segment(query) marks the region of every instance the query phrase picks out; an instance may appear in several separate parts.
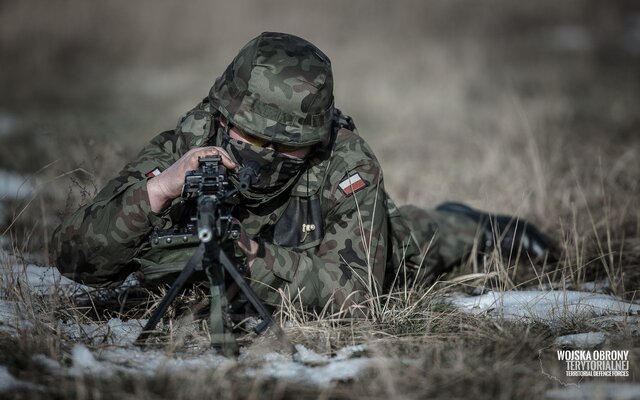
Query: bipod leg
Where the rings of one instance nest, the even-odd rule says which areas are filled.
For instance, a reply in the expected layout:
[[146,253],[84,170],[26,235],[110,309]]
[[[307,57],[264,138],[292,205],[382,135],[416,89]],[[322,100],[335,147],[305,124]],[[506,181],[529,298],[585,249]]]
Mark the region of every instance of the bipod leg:
[[136,346],[144,345],[147,339],[154,330],[155,327],[159,321],[164,315],[175,298],[194,271],[197,266],[202,261],[204,253],[204,245],[201,244],[196,250],[172,285],[169,290],[163,298],[159,305],[150,318],[135,342]]
[[267,327],[271,327],[277,338],[286,349],[286,350],[292,354],[296,353],[295,347],[291,343],[282,328],[274,321],[270,312],[268,311],[263,303],[245,279],[237,270],[224,251],[220,248],[218,248],[219,254],[219,260],[229,274],[242,291],[254,308],[259,314],[263,321],[255,330],[260,335]]
[[204,259],[205,270],[210,282],[211,301],[210,310],[210,325],[211,345],[221,349],[224,354],[229,357],[237,355],[238,351],[237,345],[231,331],[230,320],[227,324],[226,318],[228,310],[228,305],[226,296],[225,285],[224,270],[216,258],[211,256],[218,253],[220,250],[215,240],[213,240],[207,243]]

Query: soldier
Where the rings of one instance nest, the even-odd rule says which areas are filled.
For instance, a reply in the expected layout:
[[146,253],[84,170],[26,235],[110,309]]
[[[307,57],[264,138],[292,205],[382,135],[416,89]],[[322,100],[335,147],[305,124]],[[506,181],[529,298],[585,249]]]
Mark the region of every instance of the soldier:
[[235,249],[248,268],[247,277],[262,301],[272,305],[280,304],[279,288],[307,307],[322,307],[329,302],[340,307],[356,304],[390,289],[393,283],[407,278],[429,282],[470,256],[472,251],[486,252],[496,245],[506,253],[520,251],[539,261],[550,255],[550,242],[530,224],[503,216],[488,215],[460,204],[446,203],[431,211],[412,206],[397,207],[385,191],[382,170],[372,150],[359,135],[351,119],[334,107],[332,70],[329,58],[312,44],[294,35],[266,32],[246,44],[211,89],[208,96],[180,119],[176,129],[159,134],[89,203],[64,220],[53,234],[52,259],[59,270],[67,277],[92,286],[116,285],[132,272],[139,271],[148,283],[180,270],[195,250],[193,242],[156,246],[149,242],[150,234],[182,224],[190,216],[180,199],[185,173],[198,168],[198,157],[220,155],[224,166],[231,172],[250,163],[258,168],[258,178],[233,211],[243,229]]

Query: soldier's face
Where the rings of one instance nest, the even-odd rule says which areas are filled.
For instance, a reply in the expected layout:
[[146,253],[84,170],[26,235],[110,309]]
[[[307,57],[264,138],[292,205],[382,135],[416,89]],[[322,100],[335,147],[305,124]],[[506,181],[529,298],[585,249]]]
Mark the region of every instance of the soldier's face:
[[[310,146],[300,147],[294,147],[272,142],[259,138],[248,135],[233,125],[231,125],[229,131],[229,136],[233,139],[242,141],[258,147],[269,148],[274,150],[286,156],[293,158],[304,159],[309,153],[311,148]],[[221,120],[220,123],[224,128],[226,125],[226,121]]]

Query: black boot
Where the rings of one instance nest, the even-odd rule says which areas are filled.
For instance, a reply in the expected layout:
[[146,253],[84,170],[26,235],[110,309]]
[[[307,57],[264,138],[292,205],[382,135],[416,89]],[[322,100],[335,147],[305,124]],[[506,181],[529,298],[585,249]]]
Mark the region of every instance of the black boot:
[[557,261],[557,253],[552,241],[532,224],[525,220],[513,216],[489,214],[472,208],[460,203],[446,202],[437,206],[435,210],[463,214],[477,222],[482,230],[481,242],[479,246],[479,251],[487,253],[498,247],[503,257],[508,258],[516,257],[521,250],[533,262],[552,262]]

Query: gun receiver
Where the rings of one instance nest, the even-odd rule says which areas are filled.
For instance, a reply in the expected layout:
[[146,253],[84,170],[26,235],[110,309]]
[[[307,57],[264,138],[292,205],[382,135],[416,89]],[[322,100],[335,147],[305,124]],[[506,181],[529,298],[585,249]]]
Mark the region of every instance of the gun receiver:
[[[225,201],[237,193],[228,180],[226,169],[222,165],[220,156],[199,158],[199,169],[187,172],[181,198],[188,199],[194,199],[198,202],[197,215],[191,219],[196,223],[198,237],[201,242],[208,243],[214,236],[221,237],[231,223],[231,213],[233,205]],[[237,238],[238,232],[230,232],[232,238]]]

